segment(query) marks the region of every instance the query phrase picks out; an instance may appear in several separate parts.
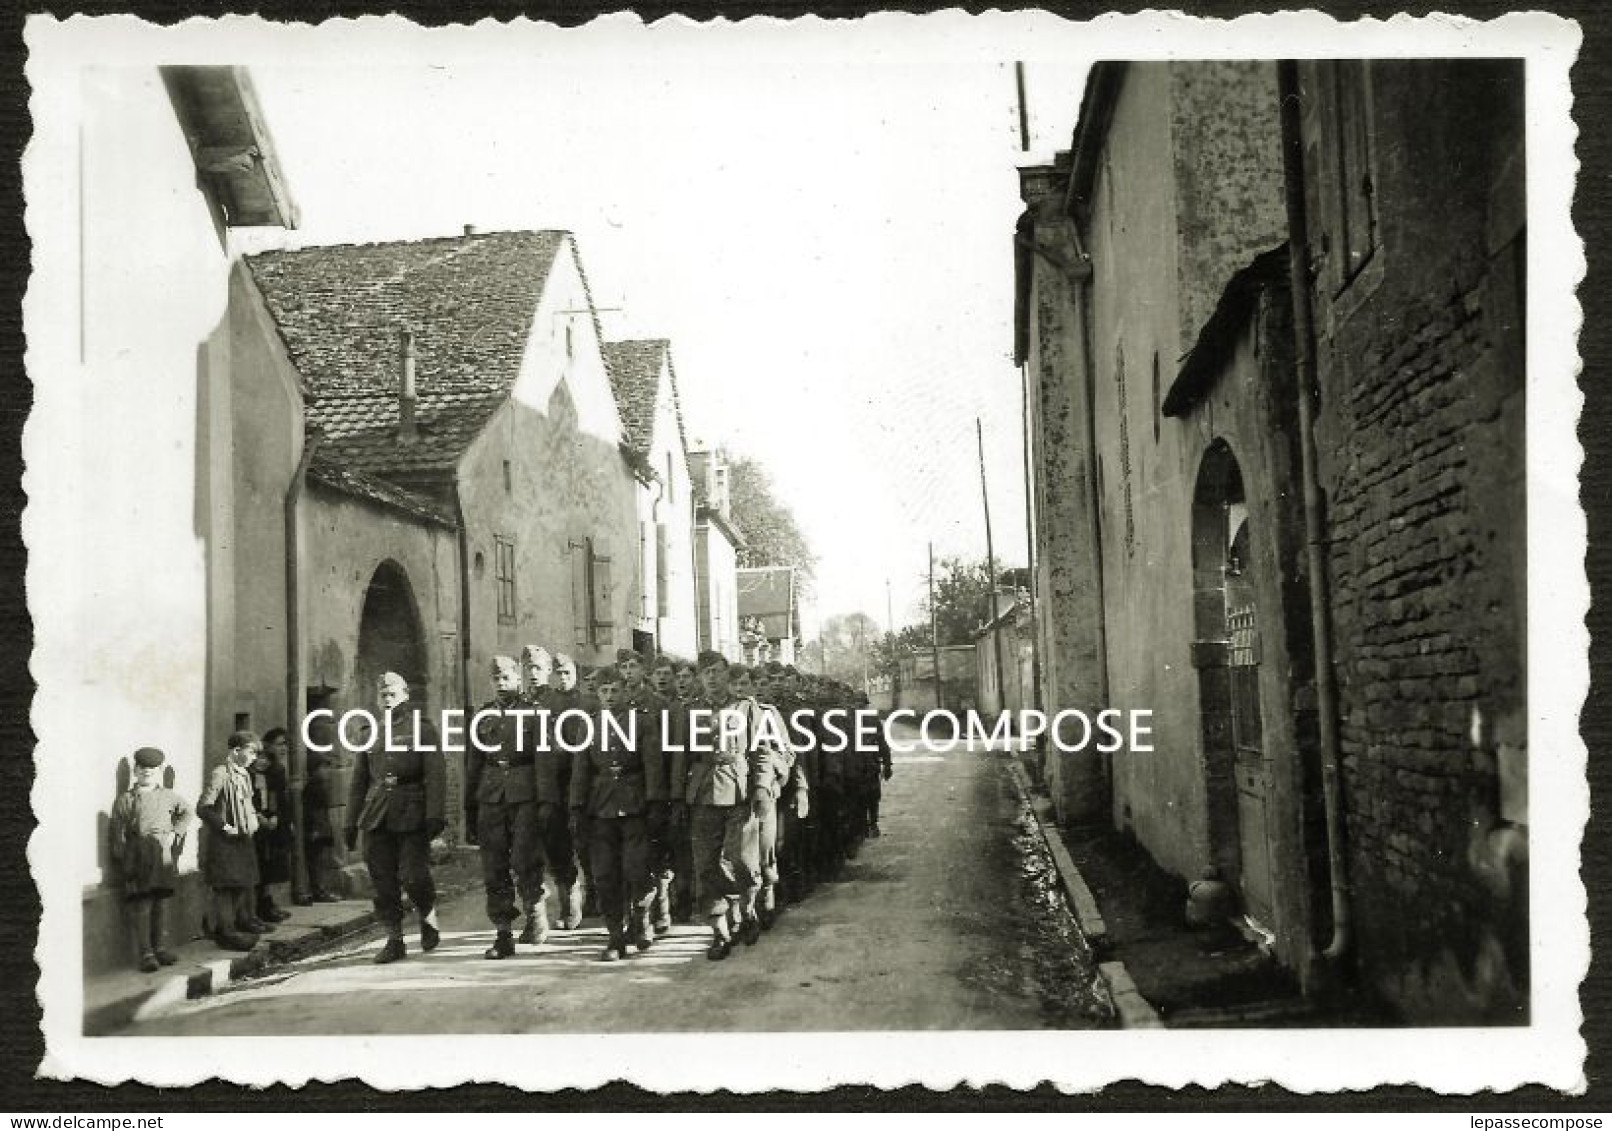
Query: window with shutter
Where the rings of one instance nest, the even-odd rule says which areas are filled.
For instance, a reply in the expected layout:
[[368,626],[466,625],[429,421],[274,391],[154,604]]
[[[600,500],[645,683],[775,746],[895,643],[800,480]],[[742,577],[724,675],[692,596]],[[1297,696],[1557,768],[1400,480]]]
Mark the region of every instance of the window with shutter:
[[588,574],[589,560],[589,546],[586,541],[573,539],[568,543],[572,589],[573,617],[574,625],[573,642],[578,645],[588,645],[591,639],[590,591]]
[[653,600],[655,593],[648,582],[653,575],[655,565],[650,556],[654,548],[654,543],[651,533],[651,523],[641,521],[639,532],[639,575],[640,617],[645,620],[653,619],[656,615],[656,607]]
[[655,525],[655,562],[656,604],[661,616],[666,616],[669,602],[669,576],[668,527],[664,522]]
[[612,577],[612,559],[610,555],[599,553],[595,547],[591,560],[591,578],[593,645],[600,647],[607,647],[614,643],[614,623],[612,607],[613,586]]
[[513,624],[516,620],[515,551],[513,539],[495,535],[495,575],[497,591],[497,618],[500,623]]
[[1377,208],[1370,115],[1369,67],[1362,60],[1337,60],[1318,63],[1318,102],[1323,164],[1311,168],[1327,181],[1322,200],[1323,248],[1334,296],[1344,291],[1373,256],[1377,241]]

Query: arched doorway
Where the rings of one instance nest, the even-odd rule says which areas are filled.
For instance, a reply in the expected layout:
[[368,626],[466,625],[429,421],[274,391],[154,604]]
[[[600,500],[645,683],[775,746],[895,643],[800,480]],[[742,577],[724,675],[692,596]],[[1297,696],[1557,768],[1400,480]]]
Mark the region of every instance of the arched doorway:
[[1196,482],[1192,514],[1192,554],[1195,630],[1194,661],[1199,675],[1210,850],[1223,875],[1240,890],[1245,912],[1263,924],[1272,922],[1272,873],[1266,815],[1269,775],[1264,743],[1259,685],[1260,623],[1253,581],[1252,535],[1240,467],[1228,444],[1217,439],[1206,452]]
[[428,687],[426,653],[416,601],[406,573],[396,562],[388,560],[378,566],[367,588],[360,619],[357,653],[347,706],[375,709],[376,680],[386,671],[395,671],[408,682],[412,701],[422,709],[426,706]]

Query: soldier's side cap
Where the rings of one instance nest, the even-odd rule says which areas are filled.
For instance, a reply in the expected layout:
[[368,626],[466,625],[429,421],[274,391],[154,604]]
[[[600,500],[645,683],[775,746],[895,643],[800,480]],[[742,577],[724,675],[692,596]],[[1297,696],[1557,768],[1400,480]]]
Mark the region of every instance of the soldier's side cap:
[[523,648],[521,656],[524,663],[528,666],[553,665],[554,659],[546,649],[539,645],[529,644]]
[[165,760],[165,754],[159,749],[152,747],[141,747],[133,753],[133,760],[136,766],[143,768],[154,768],[162,765]]
[[798,676],[801,674],[794,665],[784,665],[783,670],[792,676]]
[[576,667],[576,661],[568,654],[561,652],[553,654],[554,667],[574,670]]
[[618,648],[616,652],[616,663],[620,664],[635,661],[642,663],[643,658],[639,653],[627,648]]
[[697,662],[698,669],[704,669],[709,667],[720,666],[725,668],[729,666],[729,661],[722,653],[714,650],[705,650],[700,653]]
[[408,693],[408,683],[400,675],[394,672],[385,672],[377,679],[377,690],[383,692],[390,691]]
[[491,659],[490,674],[495,678],[505,676],[519,677],[519,668],[514,658],[506,655],[496,655]]
[[777,676],[785,673],[784,665],[776,660],[770,660],[765,665],[765,671],[770,676]]
[[673,657],[667,654],[660,654],[654,661],[652,665],[652,670],[669,669],[675,670],[677,662]]
[[248,746],[261,744],[259,736],[254,730],[239,730],[232,733],[227,741],[228,748],[232,750],[244,749]]
[[602,665],[594,671],[596,686],[601,683],[615,684],[620,682],[622,677],[618,668],[613,665]]

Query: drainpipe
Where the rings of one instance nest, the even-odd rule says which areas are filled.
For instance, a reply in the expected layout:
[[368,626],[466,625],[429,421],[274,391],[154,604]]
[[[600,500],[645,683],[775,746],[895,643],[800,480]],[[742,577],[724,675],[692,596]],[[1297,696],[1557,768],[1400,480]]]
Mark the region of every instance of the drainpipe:
[[1314,430],[1317,383],[1316,341],[1311,300],[1300,95],[1296,61],[1278,62],[1278,89],[1280,105],[1296,363],[1299,384],[1298,405],[1306,549],[1319,730],[1334,934],[1320,957],[1335,966],[1349,950],[1352,942],[1352,921],[1342,793],[1337,704],[1330,619],[1323,494],[1319,481]]
[[302,792],[306,777],[306,753],[301,744],[302,718],[304,711],[300,608],[299,560],[300,556],[298,511],[307,471],[323,439],[321,431],[315,426],[306,429],[302,452],[286,493],[283,506],[286,645],[286,729],[288,738],[291,820],[298,834],[293,837],[293,889],[306,884],[306,857],[302,834],[304,820]]
[[462,482],[455,476],[453,498],[458,531],[458,549],[460,584],[460,599],[459,620],[461,647],[459,680],[462,703],[466,711],[472,710],[470,674],[472,664],[469,533],[463,498]]

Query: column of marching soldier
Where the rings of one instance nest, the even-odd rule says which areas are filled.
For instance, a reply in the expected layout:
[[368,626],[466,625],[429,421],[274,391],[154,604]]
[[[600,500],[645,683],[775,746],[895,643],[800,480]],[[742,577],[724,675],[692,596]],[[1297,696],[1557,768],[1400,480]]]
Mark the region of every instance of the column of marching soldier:
[[[587,915],[599,914],[609,936],[601,960],[615,961],[648,949],[678,921],[709,925],[709,959],[726,959],[738,941],[753,946],[789,904],[805,899],[819,882],[833,879],[866,837],[877,837],[881,784],[891,776],[891,758],[881,730],[873,744],[824,742],[823,711],[866,708],[867,698],[845,685],[774,662],[750,668],[705,651],[696,664],[662,655],[651,663],[634,651],[619,650],[616,664],[582,669],[569,657],[532,645],[516,659],[496,656],[490,669],[495,697],[479,711],[466,762],[466,830],[481,853],[487,913],[496,934],[484,957],[500,961],[549,936],[548,895],[555,899],[559,929],[578,929]],[[443,828],[445,777],[433,727],[417,717],[393,728],[402,739],[359,755],[352,783],[348,845],[355,848],[362,827],[378,918],[389,930],[377,963],[404,958],[402,892],[407,891],[420,915],[423,951],[439,943],[427,846]],[[743,719],[720,740],[690,741],[696,711]],[[390,673],[381,680],[382,709],[398,714],[407,698],[404,682]],[[815,740],[803,742],[783,721],[793,718]],[[538,712],[564,729],[539,726]],[[773,735],[796,735],[797,742],[771,740]]]

